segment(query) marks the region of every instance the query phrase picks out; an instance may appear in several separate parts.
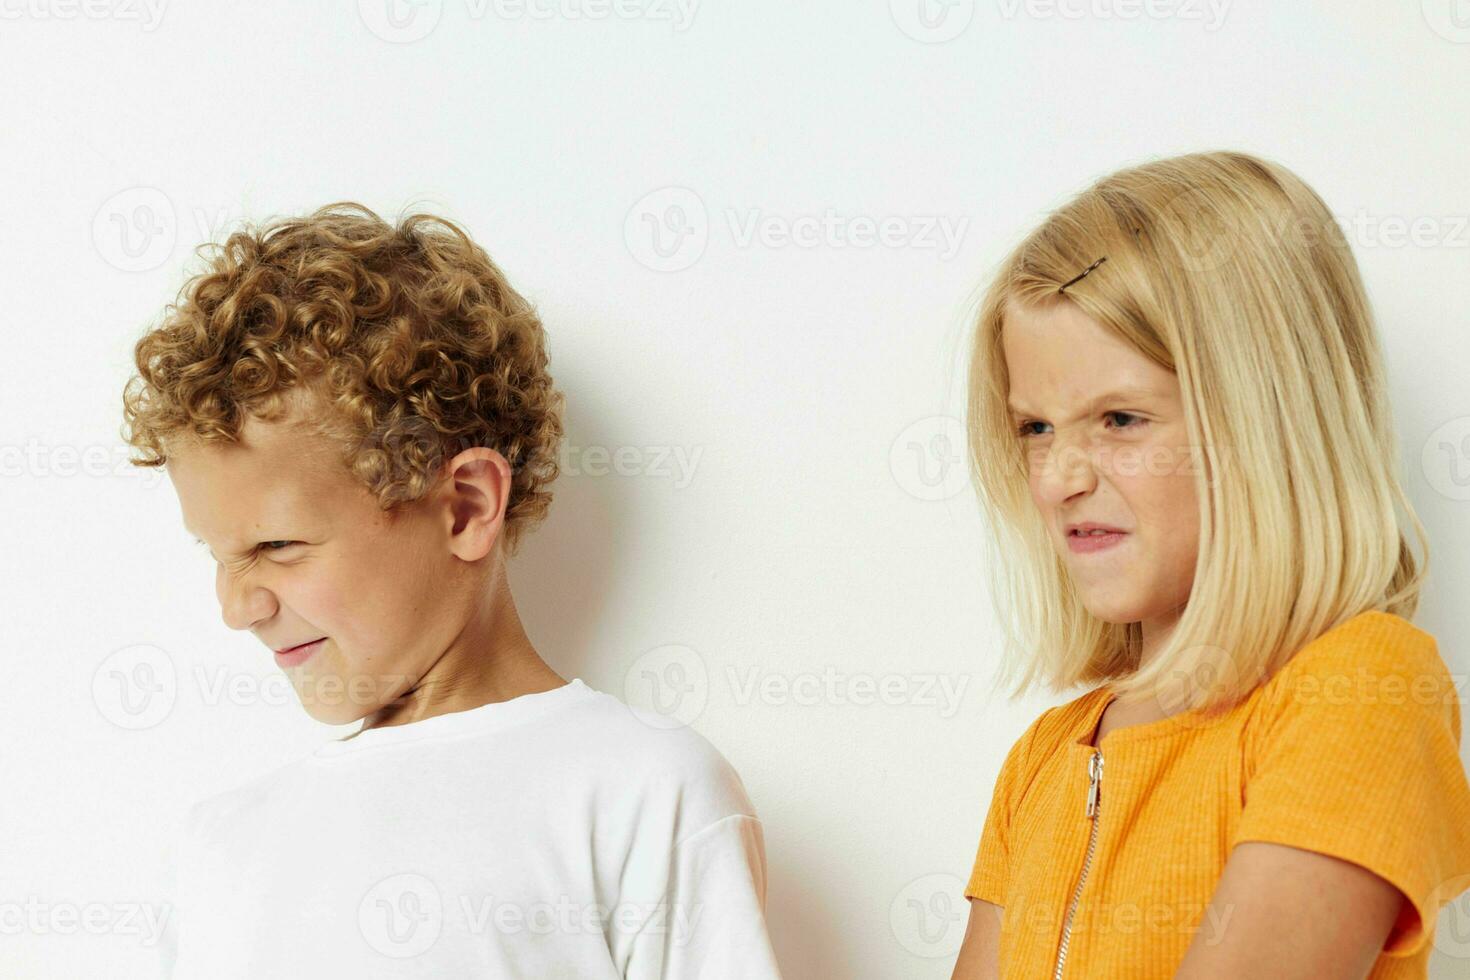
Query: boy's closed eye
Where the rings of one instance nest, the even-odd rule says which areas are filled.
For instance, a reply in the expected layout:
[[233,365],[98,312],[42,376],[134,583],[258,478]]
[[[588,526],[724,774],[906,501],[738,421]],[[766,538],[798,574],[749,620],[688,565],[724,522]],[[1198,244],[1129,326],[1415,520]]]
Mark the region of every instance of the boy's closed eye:
[[[257,545],[255,550],[263,550],[273,552],[284,551],[294,546],[302,544],[302,542],[293,540],[277,540],[262,542]],[[218,562],[209,546],[201,539],[195,537],[194,543],[209,552],[210,556]]]

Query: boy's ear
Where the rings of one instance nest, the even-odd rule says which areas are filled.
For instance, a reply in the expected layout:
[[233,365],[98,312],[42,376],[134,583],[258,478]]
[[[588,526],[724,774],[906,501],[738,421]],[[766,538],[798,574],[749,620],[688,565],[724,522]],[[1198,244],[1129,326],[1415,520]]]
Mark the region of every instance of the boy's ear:
[[490,554],[502,533],[512,487],[512,473],[508,461],[496,450],[486,447],[470,447],[452,458],[446,465],[444,493],[447,503],[446,518],[450,524],[450,549],[463,561],[476,561]]

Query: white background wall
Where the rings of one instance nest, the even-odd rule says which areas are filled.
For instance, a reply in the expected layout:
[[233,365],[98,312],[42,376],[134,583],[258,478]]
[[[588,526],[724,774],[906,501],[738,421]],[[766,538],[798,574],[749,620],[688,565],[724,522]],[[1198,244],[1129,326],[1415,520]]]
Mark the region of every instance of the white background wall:
[[[353,198],[388,214],[413,201],[463,221],[545,314],[555,377],[568,394],[569,456],[550,520],[513,565],[513,581],[533,638],[556,669],[618,694],[637,687],[650,650],[679,644],[702,697],[684,710],[739,768],[768,830],[770,928],[789,977],[947,978],[963,927],[962,889],[1003,753],[1038,711],[1082,692],[1045,693],[1011,704],[990,687],[996,634],[983,598],[978,516],[958,458],[966,300],[1002,252],[1046,210],[1104,172],[1154,156],[1232,146],[1276,158],[1306,177],[1346,223],[1384,329],[1408,489],[1433,536],[1432,577],[1420,618],[1457,676],[1469,675],[1470,409],[1463,372],[1470,359],[1469,10],[1463,0],[1362,4],[1231,2],[1092,0],[926,0],[847,2],[703,2],[680,11],[657,0],[503,2],[420,0],[389,19],[382,3],[136,6],[117,0],[0,0],[3,349],[0,420],[4,616],[0,620],[0,973],[7,977],[148,977],[153,954],[125,909],[157,900],[166,845],[182,808],[339,735],[305,716],[257,640],[222,625],[208,560],[185,536],[170,485],[127,468],[117,427],[132,342],[179,286],[191,249],[237,222]],[[144,727],[130,729],[110,673],[137,644],[157,648],[167,669]],[[1470,898],[1442,916],[1434,977],[1470,970]],[[854,703],[851,680],[892,684],[902,703]],[[624,473],[599,475],[588,447],[623,448]],[[748,692],[751,678],[812,693],[815,699]],[[817,243],[780,236],[831,216]],[[887,220],[891,241],[865,244],[863,223]],[[932,682],[962,693],[955,705],[927,695]],[[96,906],[97,928],[67,924]]]

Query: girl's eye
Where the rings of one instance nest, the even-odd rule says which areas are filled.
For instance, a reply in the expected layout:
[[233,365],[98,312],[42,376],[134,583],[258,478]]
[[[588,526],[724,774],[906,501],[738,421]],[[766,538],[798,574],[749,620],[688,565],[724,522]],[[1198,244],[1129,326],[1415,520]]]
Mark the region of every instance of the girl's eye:
[[[1137,415],[1120,411],[1105,412],[1104,418],[1119,418],[1128,420],[1115,427],[1121,429],[1136,428],[1147,423],[1146,420]],[[1039,434],[1029,427],[1036,425],[1047,425],[1047,423],[1028,420],[1020,424],[1017,428],[1017,433],[1022,439]]]
[[1120,417],[1126,419],[1133,420],[1138,425],[1130,425],[1126,423],[1119,427],[1124,428],[1133,428],[1143,424],[1146,421],[1139,417],[1126,412],[1116,411],[1107,413],[1109,416]]

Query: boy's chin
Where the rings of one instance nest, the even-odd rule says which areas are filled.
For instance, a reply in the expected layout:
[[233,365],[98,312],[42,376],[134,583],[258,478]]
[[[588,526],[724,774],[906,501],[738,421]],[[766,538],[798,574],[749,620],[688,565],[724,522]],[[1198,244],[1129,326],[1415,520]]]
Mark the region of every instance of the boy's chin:
[[303,703],[303,707],[312,719],[325,725],[341,726],[356,723],[373,712],[374,707],[347,704],[333,705],[309,704]]
[[302,707],[306,714],[314,720],[327,725],[346,725],[354,723],[373,713],[379,706],[374,703],[351,698],[342,685],[334,681],[323,682],[321,678],[310,679],[303,684],[303,679],[293,678],[293,684]]

